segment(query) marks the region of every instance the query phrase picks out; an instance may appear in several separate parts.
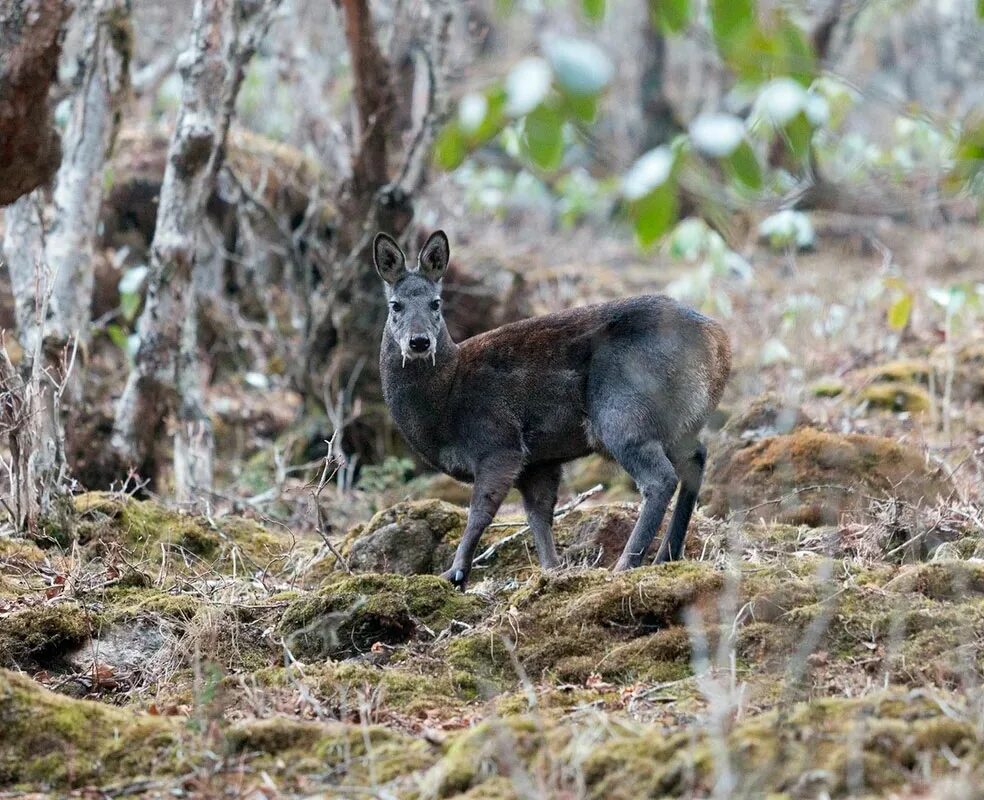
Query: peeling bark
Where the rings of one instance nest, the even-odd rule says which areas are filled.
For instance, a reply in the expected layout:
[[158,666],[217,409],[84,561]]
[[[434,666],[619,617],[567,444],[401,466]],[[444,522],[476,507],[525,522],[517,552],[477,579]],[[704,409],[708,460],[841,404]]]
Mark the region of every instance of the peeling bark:
[[211,432],[201,436],[201,426],[209,427],[200,391],[179,396],[179,384],[197,380],[198,365],[195,348],[186,346],[179,364],[183,328],[196,307],[192,279],[197,245],[207,201],[212,194],[244,68],[265,31],[278,0],[196,0],[191,44],[177,61],[183,80],[181,107],[169,148],[150,256],[151,273],[146,302],[137,327],[140,342],[134,365],[118,404],[111,444],[122,461],[153,477],[156,444],[168,415],[178,411],[178,467],[186,472],[177,483],[204,492],[211,490],[211,470],[187,473],[187,464],[211,464]]
[[29,420],[18,426],[8,421],[12,446],[30,447],[30,457],[16,469],[18,485],[13,493],[19,504],[19,523],[34,532],[39,516],[51,515],[58,496],[66,490],[65,434],[61,418],[79,392],[71,367],[78,342],[87,340],[93,280],[93,246],[102,197],[104,163],[112,142],[128,77],[129,32],[127,0],[92,0],[81,3],[78,11],[84,24],[78,87],[64,134],[64,153],[51,190],[52,209],[45,211],[45,191],[40,188],[20,198],[6,209],[4,249],[16,303],[19,338],[25,355],[22,367],[24,378],[19,383],[8,375],[5,379],[11,396],[18,395]]
[[52,120],[52,109],[48,99],[49,89],[55,81],[64,25],[73,7],[67,0],[0,0],[0,206],[8,205],[23,195],[49,182],[57,169],[61,158],[60,142]]

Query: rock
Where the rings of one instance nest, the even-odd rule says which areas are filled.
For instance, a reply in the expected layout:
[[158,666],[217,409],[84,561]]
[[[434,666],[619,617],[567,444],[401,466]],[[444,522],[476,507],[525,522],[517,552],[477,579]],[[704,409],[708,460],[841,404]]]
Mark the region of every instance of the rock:
[[408,576],[388,574],[336,575],[327,580],[319,592],[295,600],[286,608],[279,626],[293,652],[303,658],[348,658],[373,652],[381,645],[393,645],[408,642],[421,632],[427,636],[435,635],[455,621],[466,623],[474,621],[485,604],[478,596],[461,594],[447,581],[437,576],[427,575]]
[[897,499],[912,505],[931,504],[951,493],[952,483],[941,469],[928,466],[922,453],[913,447],[889,438],[857,434],[836,434],[809,427],[798,427],[789,433],[769,436],[743,445],[732,443],[715,454],[712,450],[705,486],[706,511],[717,516],[749,512],[754,518],[814,526],[838,523],[844,514],[852,514],[856,521],[870,517],[871,498]]
[[133,620],[125,624],[115,625],[101,631],[98,636],[80,645],[65,656],[67,662],[84,674],[92,674],[94,669],[107,670],[115,676],[141,671],[163,648],[166,640],[159,621],[143,618]]
[[449,540],[459,537],[464,527],[467,516],[465,509],[439,500],[420,500],[401,503],[379,512],[368,523],[356,527],[347,536],[341,548],[351,569],[358,571],[385,572],[407,575],[440,572],[451,545]]
[[616,562],[626,543],[638,517],[638,506],[631,504],[613,504],[573,510],[556,522],[554,531],[559,553],[568,565],[585,564],[591,566],[610,567]]
[[564,468],[564,483],[571,492],[578,493],[586,491],[599,484],[603,486],[606,492],[605,497],[610,500],[623,499],[638,499],[638,493],[632,479],[617,462],[598,453],[566,464]]

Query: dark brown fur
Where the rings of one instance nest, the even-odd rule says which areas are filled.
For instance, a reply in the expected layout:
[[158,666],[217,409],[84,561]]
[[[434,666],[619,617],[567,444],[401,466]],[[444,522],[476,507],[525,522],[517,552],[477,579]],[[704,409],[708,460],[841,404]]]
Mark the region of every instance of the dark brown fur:
[[660,526],[667,505],[679,482],[681,489],[671,525],[658,557],[662,561],[679,557],[702,475],[705,452],[696,435],[719,401],[731,366],[727,336],[717,323],[665,296],[644,296],[566,311],[509,324],[457,344],[452,341],[439,310],[440,279],[448,261],[447,239],[439,232],[424,245],[416,272],[406,269],[403,254],[390,239],[377,237],[373,252],[392,307],[379,357],[385,398],[396,422],[412,446],[433,466],[475,485],[466,531],[447,577],[459,585],[466,582],[477,543],[512,484],[520,489],[542,566],[551,568],[558,561],[550,528],[562,463],[598,450],[613,456],[636,480],[645,499],[640,518],[616,568],[638,566]]

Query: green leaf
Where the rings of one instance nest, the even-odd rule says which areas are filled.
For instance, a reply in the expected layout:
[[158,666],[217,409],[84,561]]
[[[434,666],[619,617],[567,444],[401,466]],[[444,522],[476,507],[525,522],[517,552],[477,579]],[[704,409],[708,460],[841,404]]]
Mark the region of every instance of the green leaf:
[[676,220],[678,203],[676,181],[668,180],[647,195],[633,203],[630,208],[634,221],[634,228],[638,240],[643,247],[648,247],[661,238]]
[[747,141],[743,141],[733,153],[726,159],[725,163],[730,173],[740,182],[750,189],[757,190],[762,187],[762,171],[755,153]]
[[947,186],[952,191],[958,191],[979,177],[984,174],[984,112],[972,112],[971,116],[963,122],[960,135],[955,148],[953,168],[947,179]]
[[783,127],[783,134],[790,152],[800,161],[804,161],[808,156],[813,133],[813,128],[802,111]]
[[564,104],[567,111],[575,118],[585,122],[592,122],[596,118],[598,109],[598,99],[597,95],[586,95],[582,96],[564,95]]
[[533,163],[545,170],[554,170],[560,165],[563,155],[563,133],[564,119],[560,112],[545,105],[541,105],[527,116],[524,123],[524,134],[523,141],[525,150]]
[[109,324],[106,328],[107,334],[112,342],[118,347],[126,353],[128,349],[128,336],[121,326],[114,324]]
[[135,318],[141,303],[141,295],[135,292],[127,292],[120,295],[120,307],[123,318],[128,322],[132,322]]
[[722,53],[726,55],[734,51],[736,45],[746,38],[756,22],[756,11],[755,0],[711,0],[710,9],[711,22],[715,40]]
[[602,49],[592,42],[581,39],[566,37],[551,37],[544,44],[545,53],[560,86],[567,93],[575,96],[596,95],[609,83],[614,73],[614,65]]
[[978,16],[984,19],[984,0],[977,0],[977,10]]
[[893,303],[888,312],[888,324],[893,330],[900,331],[904,329],[908,323],[913,305],[913,297],[911,293],[904,293],[900,298]]
[[778,49],[781,56],[781,63],[775,64],[775,71],[782,74],[786,74],[795,79],[805,87],[809,87],[813,81],[816,71],[815,55],[811,44],[801,28],[786,18],[780,24],[777,37],[780,45]]
[[501,131],[505,123],[504,111],[506,103],[506,90],[500,86],[495,86],[480,96],[466,95],[455,117],[440,131],[434,146],[434,160],[442,169],[449,170],[458,167],[472,150],[490,140]]
[[650,0],[650,9],[654,20],[658,26],[671,33],[678,33],[684,30],[688,25],[691,13],[689,0]]
[[459,166],[464,160],[468,153],[467,141],[458,123],[454,121],[445,126],[438,136],[434,146],[434,157],[437,164],[445,170],[452,170]]
[[593,21],[599,21],[604,18],[606,5],[605,0],[582,0],[582,7],[586,16]]

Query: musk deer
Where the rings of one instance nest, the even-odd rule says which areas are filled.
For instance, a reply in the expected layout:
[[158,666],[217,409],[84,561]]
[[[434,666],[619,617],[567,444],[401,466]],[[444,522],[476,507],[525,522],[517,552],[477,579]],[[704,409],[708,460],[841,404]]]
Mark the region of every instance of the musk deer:
[[389,310],[381,345],[380,364],[384,400],[408,444],[430,465],[474,486],[465,530],[451,567],[443,575],[461,588],[467,582],[477,544],[513,484],[520,490],[541,567],[548,569],[559,564],[551,529],[562,464],[596,451],[612,457],[635,479],[643,499],[639,518],[614,569],[623,570],[640,565],[659,528],[678,483],[680,490],[672,519],[657,556],[659,562],[680,558],[704,470],[706,451],[696,436],[720,399],[730,370],[730,346],[723,328],[715,322],[665,296],[643,296],[574,309],[507,324],[456,344],[450,336],[442,315],[441,282],[450,260],[447,235],[438,230],[428,238],[412,268],[398,244],[383,232],[376,235],[373,246],[374,265],[384,284]]

